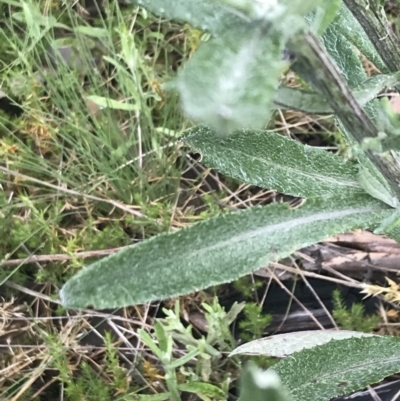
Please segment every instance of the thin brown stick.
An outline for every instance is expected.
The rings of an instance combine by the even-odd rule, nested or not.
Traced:
[[[7,267],[23,265],[28,263],[47,262],[66,261],[71,260],[75,258],[79,258],[84,259],[95,257],[107,256],[114,253],[126,248],[130,246],[119,247],[102,250],[98,250],[81,252],[77,252],[70,255],[66,254],[40,255],[33,255],[26,258],[6,260],[0,263],[0,267]]]
[[[135,210],[128,206],[116,201],[95,196],[87,194],[81,193],[77,191],[59,186],[39,180],[33,177],[28,176],[1,166],[0,167],[0,171],[7,174],[29,181],[54,189],[60,192],[68,193],[68,194],[85,198],[90,199],[95,201],[107,203],[132,215],[142,218],[147,217],[143,214]]]

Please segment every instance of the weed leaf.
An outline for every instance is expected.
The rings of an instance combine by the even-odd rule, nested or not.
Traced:
[[[215,169],[223,174],[247,183],[269,189],[273,189],[285,194],[307,198],[320,196],[329,197],[345,197],[365,192],[357,180],[357,167],[351,163],[345,163],[343,159],[323,150],[307,146],[288,138],[273,132],[248,130],[237,132],[232,136],[225,139],[217,138],[211,130],[205,127],[196,127],[186,131],[182,140],[195,150],[203,155],[203,163],[207,166]]]
[[[309,349],[305,349],[281,361],[273,366],[273,370],[277,372],[283,382],[290,391],[294,399],[298,401],[325,401],[364,388],[373,383],[377,383],[386,377],[400,371],[400,340],[394,337],[384,336],[371,336],[373,337],[352,338],[340,340],[333,340],[326,344]]]
[[[307,201],[305,205],[295,210],[290,209],[287,204],[274,204],[221,215],[170,234],[164,233],[105,258],[83,269],[66,283],[60,293],[61,302],[65,307],[83,308],[90,304],[99,309],[125,306],[183,295],[212,286],[232,281],[274,261],[282,259],[296,250],[315,243],[333,235],[359,228],[376,227],[391,211],[387,206],[365,194],[342,199],[335,199]]]
[[[183,109],[188,117],[198,122],[212,126],[221,135],[228,134],[237,129],[246,128],[262,129],[269,119],[275,91],[279,83],[279,77],[287,63],[282,61],[283,44],[273,36],[264,37],[262,27],[253,27],[237,37],[227,37],[214,39],[202,44],[198,50],[180,73],[174,85],[180,94]]]
[[[310,114],[333,114],[334,112],[324,97],[316,92],[311,92],[288,87],[284,86],[280,86],[275,94],[274,103],[279,109],[285,109],[298,110]],[[354,90],[354,96],[362,107],[372,100],[379,94],[387,88],[392,87],[398,84],[400,80],[399,74],[377,74],[365,81]]]
[[[252,341],[238,347],[228,355],[231,356],[238,354],[243,355],[263,355],[281,358],[285,357],[299,351],[327,343],[333,339],[338,340],[355,337],[374,336],[371,334],[348,330],[310,330],[306,331],[287,333],[270,336]]]

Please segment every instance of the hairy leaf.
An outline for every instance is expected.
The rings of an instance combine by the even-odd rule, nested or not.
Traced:
[[[307,330],[309,331],[304,331],[274,335],[259,339],[243,344],[230,353],[229,357],[237,354],[244,355],[265,355],[274,357],[283,358],[288,356],[303,349],[310,348],[327,343],[333,339],[338,340],[355,337],[369,337],[374,335],[372,334],[346,330]]]
[[[315,243],[335,234],[359,228],[375,228],[390,212],[384,204],[375,200],[367,194],[346,199],[336,199],[308,201],[300,208],[293,210],[289,209],[287,204],[274,204],[221,215],[170,234],[162,234],[109,256],[83,269],[63,286],[60,295],[62,304],[67,307],[82,308],[90,304],[99,309],[124,306],[177,296],[234,280],[263,266],[272,260],[278,260],[289,255],[296,250]]]
[[[307,146],[288,138],[273,132],[263,131],[240,131],[225,139],[217,138],[211,130],[205,127],[196,127],[186,131],[182,139],[196,151],[202,154],[204,164],[226,175],[250,184],[269,189],[273,189],[285,194],[307,198],[314,197],[345,197],[364,192],[357,180],[357,167],[351,163],[346,163],[338,156],[323,150]]]
[[[345,39],[335,21],[328,29],[323,37],[326,48],[332,59],[334,60],[342,75],[346,80],[350,87],[354,88],[366,81],[367,77],[362,64],[353,46]],[[397,197],[398,187],[392,180],[388,180],[385,176],[394,177],[396,168],[395,157],[391,157],[392,160],[380,160],[378,155],[373,154],[376,164],[380,166],[380,171],[370,159],[365,152],[356,150],[356,154],[360,165],[360,182],[368,193],[375,197],[383,187],[386,201]],[[377,100],[373,100],[364,106],[364,111],[375,124],[377,121],[380,107]],[[338,120],[338,125],[345,136],[349,145],[357,149],[360,145],[355,139],[355,134],[360,138],[360,133],[351,132],[346,129],[342,123]],[[364,177],[371,177],[372,179],[368,181]],[[376,190],[370,187],[376,184]],[[382,200],[382,195],[377,198]],[[384,176],[381,172],[386,172]]]
[[[283,382],[287,387],[296,401],[325,401],[366,387],[371,384],[379,382],[385,377],[400,371],[400,341],[397,337],[379,336],[352,338],[341,340],[334,340],[326,344],[298,352],[274,365],[272,369],[277,372]]]
[[[279,77],[287,63],[282,61],[282,54],[284,49],[283,42],[279,43],[276,36],[265,36],[262,27],[256,25],[242,33],[240,38],[217,38],[203,44],[189,61],[176,80],[175,85],[180,94],[183,109],[188,116],[197,122],[210,125],[221,135],[227,134],[237,129],[246,128],[258,129],[263,127],[269,120],[274,94],[279,82]]]
[[[287,391],[282,384],[278,375],[272,370],[263,371],[255,365],[250,362],[245,368],[242,374],[240,385],[240,396],[238,401],[291,401],[292,399]]]
[[[400,55],[398,50],[400,46],[400,41],[397,35],[391,27],[385,13],[382,2],[367,0],[344,0],[344,2],[348,8],[359,22],[368,37],[390,72],[396,72],[400,70]]]
[[[345,4],[342,4],[335,22],[335,26],[345,37],[349,41],[378,68],[384,73],[390,72],[377,52],[374,46],[357,19],[352,14]]]
[[[333,114],[334,112],[325,98],[321,94],[297,89],[284,86],[280,86],[275,94],[274,103],[277,106],[282,109],[298,110],[310,114]],[[398,84],[400,80],[399,74],[378,74],[363,82],[363,83],[354,89],[354,95],[359,104],[363,106],[372,100],[380,93],[387,88],[392,87]]]
[[[335,62],[336,66],[351,88],[355,88],[368,78],[361,62],[353,46],[340,31],[339,26],[338,28],[336,19],[327,29],[321,39],[330,56]]]

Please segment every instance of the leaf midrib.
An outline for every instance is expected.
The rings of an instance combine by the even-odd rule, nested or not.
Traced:
[[[293,167],[287,167],[282,164],[277,164],[265,159],[261,158],[258,156],[251,155],[242,150],[235,148],[235,152],[259,161],[265,165],[272,165],[279,168],[284,171],[286,170],[289,172],[294,172],[298,175],[311,178],[315,178],[320,181],[333,184],[351,188],[357,188],[362,189],[361,185],[356,181],[338,181],[332,177],[313,173],[309,172],[306,173]],[[231,152],[234,153],[234,149],[224,149]],[[207,158],[207,156],[204,157]]]

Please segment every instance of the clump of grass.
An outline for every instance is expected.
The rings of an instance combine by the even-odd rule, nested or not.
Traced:
[[[71,332],[62,324],[69,315],[57,305],[56,295],[60,285],[86,263],[99,256],[101,251],[126,246],[176,226],[186,224],[188,212],[176,209],[183,164],[177,161],[182,153],[175,139],[190,123],[184,120],[179,108],[177,94],[163,90],[163,84],[173,78],[182,61],[188,58],[201,39],[199,31],[160,20],[136,7],[121,7],[117,1],[104,1],[105,15],[89,22],[72,2],[23,0],[14,4],[0,1],[1,12],[5,17],[0,23],[0,87],[12,107],[0,111],[0,261],[0,285],[11,281],[20,287],[5,287],[0,294],[8,299],[15,295],[20,303],[27,302],[24,308],[13,314],[3,329],[12,343],[12,353],[2,367],[7,374],[0,393],[0,399],[32,399],[39,390],[54,379],[46,376],[47,372],[57,370],[57,384],[66,399],[128,399],[128,390],[133,394],[145,384],[128,383],[130,376],[110,342],[105,341],[101,349],[107,356],[104,360],[98,355],[82,364],[77,362],[82,353],[74,342],[78,334],[83,334],[87,320],[76,326],[71,318]],[[29,327],[17,340],[13,336],[13,322],[21,319]],[[204,205],[212,214],[216,212],[211,196]],[[90,257],[84,260],[78,255],[92,252]],[[45,258],[26,263],[31,256]],[[104,364],[102,372],[95,365]],[[206,212],[197,218],[208,217]],[[68,50],[69,59],[63,58]],[[90,312],[88,319],[97,314]],[[136,316],[136,310],[128,312]]]
[[[263,337],[264,332],[269,323],[272,321],[272,316],[263,312],[262,307],[256,303],[252,302],[247,302],[243,309],[243,311],[245,316],[244,320],[239,323],[239,327],[241,330],[240,336],[243,341],[249,341],[257,339]]]
[[[344,303],[343,299],[339,290],[335,290],[333,293],[333,298],[334,308],[332,312],[333,317],[341,329],[358,331],[365,332],[372,332],[376,327],[380,321],[380,317],[376,315],[370,316],[365,315],[365,309],[363,303],[356,303],[352,304],[351,308],[347,308]]]
[[[170,132],[180,133],[185,126],[176,95],[162,90],[163,84],[173,77],[180,62],[190,51],[179,26],[164,23],[134,7],[121,9],[116,1],[104,4],[108,19],[99,18],[91,26],[69,5],[59,2],[39,2],[25,1],[19,6],[1,5],[9,19],[2,20],[0,74],[3,92],[19,103],[20,112],[16,117],[2,112],[0,116],[0,147],[1,163],[0,182],[4,191],[0,191],[0,213],[7,223],[1,227],[0,253],[8,258],[22,258],[34,254],[75,253],[84,250],[111,248],[167,230],[174,219],[170,212],[176,199],[182,167],[175,163],[179,150]],[[58,279],[67,271],[58,264]],[[67,51],[72,52],[66,62],[62,55]],[[41,274],[40,281],[52,277]]]

